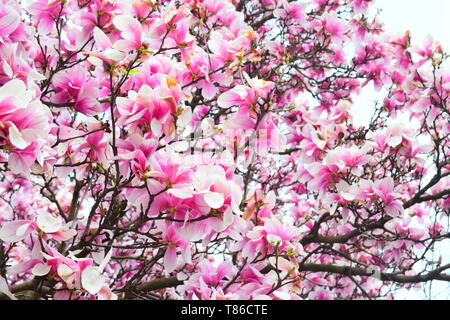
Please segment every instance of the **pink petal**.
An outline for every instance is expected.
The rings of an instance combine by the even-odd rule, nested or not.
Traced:
[[[17,27],[18,27],[20,23],[20,19],[19,18],[16,14],[12,12],[1,18],[0,19],[0,34],[3,35],[8,35],[15,31]]]
[[[17,242],[22,240],[28,236],[31,232],[33,230],[32,226],[34,222],[27,220],[21,220],[9,222],[3,225],[2,229],[0,229],[0,239],[6,242]]]
[[[174,247],[168,247],[165,253],[164,258],[164,264],[166,271],[170,273],[171,272],[174,270],[175,270],[177,263],[177,255],[176,248]]]

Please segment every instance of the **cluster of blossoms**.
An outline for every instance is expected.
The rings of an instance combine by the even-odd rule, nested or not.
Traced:
[[[447,238],[450,203],[450,129],[449,114],[450,70],[445,68],[446,55],[438,43],[429,37],[421,46],[412,46],[410,34],[387,35],[371,8],[373,0],[187,0],[183,1],[151,0],[42,0],[26,1],[0,0],[0,298],[67,299],[334,299],[392,298],[390,284],[409,286],[436,279],[450,281],[445,262],[426,260],[436,244]],[[374,86],[382,96],[368,125],[356,126],[353,116],[368,106],[353,104],[354,97],[366,86]]]

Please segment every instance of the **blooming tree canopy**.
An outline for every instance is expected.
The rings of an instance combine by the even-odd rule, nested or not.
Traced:
[[[421,46],[412,46],[409,33],[388,35],[371,7],[372,0],[172,0],[0,0],[0,299],[355,299],[392,298],[391,288],[415,287],[432,280],[450,281],[450,265],[435,248],[449,238],[450,190],[450,69],[445,67],[446,54],[431,36]],[[364,86],[374,86],[384,98],[355,106],[353,100]],[[365,110],[374,111],[368,125],[356,125],[353,118]]]

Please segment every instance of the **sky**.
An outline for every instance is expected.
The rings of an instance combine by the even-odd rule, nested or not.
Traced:
[[[450,52],[450,21],[449,17],[450,9],[450,0],[375,0],[375,7],[382,9],[380,17],[385,26],[386,33],[403,33],[407,30],[411,30],[412,40],[412,44],[421,44],[427,35],[431,35],[434,39],[439,41],[446,52]],[[434,299],[448,299],[450,290],[448,284],[441,282],[432,282]],[[396,299],[424,299],[424,294],[423,290],[419,291],[402,289],[395,294]],[[354,102],[362,103],[365,99],[376,97],[376,93],[369,88]],[[443,253],[441,248],[437,254]],[[429,290],[429,284],[425,287]],[[443,251],[448,252],[448,248]]]

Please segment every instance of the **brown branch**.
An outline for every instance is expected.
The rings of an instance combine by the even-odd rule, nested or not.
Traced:
[[[173,287],[183,284],[183,281],[178,280],[176,276],[170,276],[172,277],[155,279],[145,283],[139,285],[131,291],[125,292],[125,299],[129,299],[133,296],[133,292],[132,291],[137,292],[147,292],[166,288]]]

